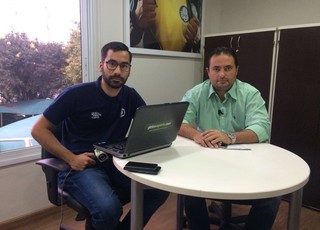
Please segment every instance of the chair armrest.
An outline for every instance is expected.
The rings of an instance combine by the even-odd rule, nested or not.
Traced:
[[[68,171],[72,168],[64,161],[60,159],[56,158],[45,158],[47,159],[42,159],[37,161],[36,164],[46,167],[48,167],[57,171],[62,171],[60,172]]]

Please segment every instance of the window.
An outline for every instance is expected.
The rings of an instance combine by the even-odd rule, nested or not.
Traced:
[[[84,0],[27,0],[2,0],[0,4],[0,20],[3,22],[0,29],[0,167],[7,165],[35,159],[39,157],[40,149],[38,143],[34,141],[30,134],[31,127],[38,117],[57,95],[67,86],[88,80],[88,71],[93,68],[88,55],[92,40],[92,12],[94,8],[94,1]]]

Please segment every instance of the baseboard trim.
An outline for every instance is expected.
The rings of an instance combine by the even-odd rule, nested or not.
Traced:
[[[3,230],[10,230],[20,228],[20,229],[24,226],[26,226],[31,222],[29,221],[42,219],[46,217],[56,215],[58,212],[59,214],[60,207],[58,207],[52,206],[32,213],[15,218],[0,223],[0,229]]]

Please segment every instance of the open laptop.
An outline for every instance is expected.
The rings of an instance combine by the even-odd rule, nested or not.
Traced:
[[[138,108],[132,123],[131,128],[126,139],[115,142],[103,142],[92,144],[96,149],[119,158],[128,158],[144,153],[171,146],[172,142],[175,140],[185,114],[189,104],[188,102],[175,102],[169,103],[143,106]]]

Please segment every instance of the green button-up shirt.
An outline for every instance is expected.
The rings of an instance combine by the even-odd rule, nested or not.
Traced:
[[[259,91],[248,83],[244,83],[237,79],[230,90],[225,95],[225,100],[221,101],[212,86],[209,79],[187,91],[182,100],[190,103],[183,122],[191,125],[201,131],[212,129],[217,129],[227,133],[241,131],[248,128],[257,134],[260,143],[268,140],[270,135],[270,122],[264,101]]]

